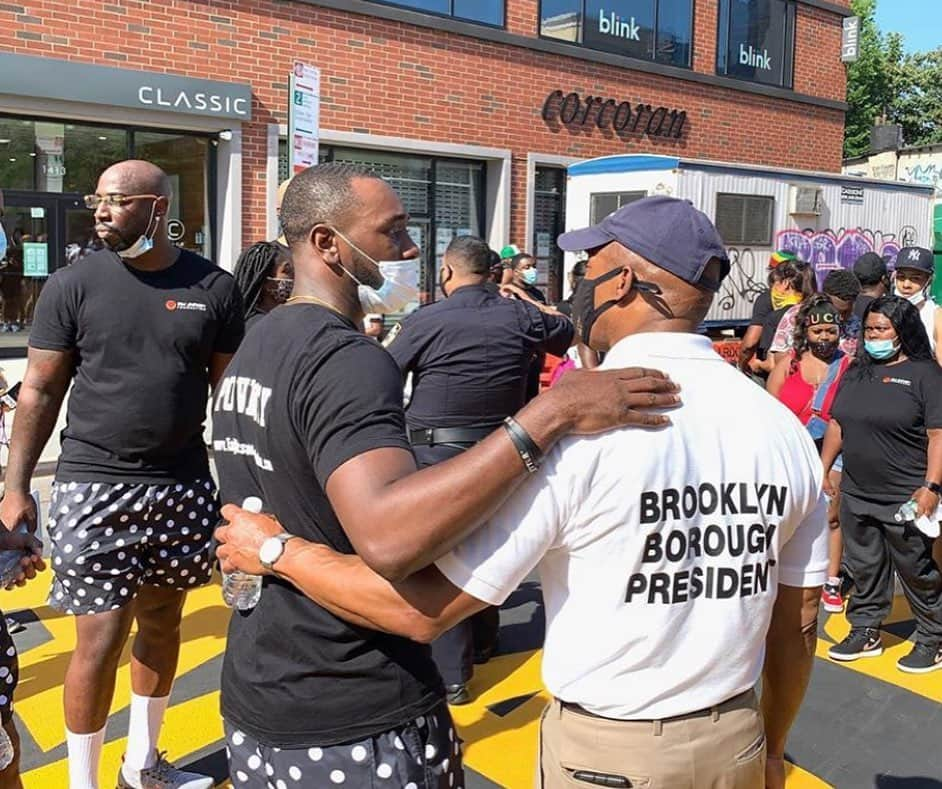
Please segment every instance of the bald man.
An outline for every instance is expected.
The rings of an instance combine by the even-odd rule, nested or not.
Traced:
[[[34,529],[37,515],[29,493],[31,473],[53,429],[69,383],[73,383],[48,522],[54,578],[49,604],[76,619],[77,642],[65,676],[64,697],[71,789],[97,789],[99,760],[119,661],[133,622],[138,626],[131,653],[132,696],[127,750],[117,781],[119,789],[207,789],[212,779],[178,770],[157,754],[157,739],[177,667],[181,612],[187,591],[210,581],[210,532],[218,520],[216,492],[209,470],[202,429],[209,390],[218,381],[242,337],[242,304],[231,276],[207,260],[169,243],[166,220],[172,197],[168,176],[150,162],[125,161],[106,169],[85,204],[95,212],[95,231],[105,248],[52,275],[41,292],[29,341],[28,364],[20,392],[0,517],[9,528],[25,520]]]
[[[396,583],[377,575],[359,558],[295,538],[278,568],[266,570],[254,556],[261,541],[284,532],[279,522],[224,507],[231,524],[221,529],[223,568],[274,573],[338,616],[424,642],[487,605],[500,605],[535,567],[540,573],[546,610],[546,639],[542,663],[544,683],[554,699],[542,716],[537,786],[552,789],[577,786],[757,789],[784,789],[784,741],[803,696],[814,658],[817,600],[828,565],[821,465],[813,442],[787,409],[724,362],[697,329],[730,267],[722,241],[709,219],[686,201],[654,196],[623,207],[596,226],[560,236],[561,249],[590,252],[585,277],[573,303],[573,315],[583,343],[607,354],[602,369],[633,365],[662,368],[681,386],[684,404],[671,413],[672,427],[656,431],[618,430],[590,438],[566,438],[533,464],[542,467],[508,499],[491,510],[489,522],[453,549],[443,540],[435,563]],[[753,688],[763,675],[762,710]]]

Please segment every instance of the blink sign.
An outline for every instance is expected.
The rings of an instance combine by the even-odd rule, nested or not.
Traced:
[[[635,57],[650,59],[654,54],[656,6],[655,0],[587,0],[585,8],[585,24],[583,38],[585,45],[595,48]]]
[[[795,9],[794,3],[787,0],[720,0],[720,44],[718,56],[718,71],[722,74],[764,84],[789,87],[791,83],[794,41]]]
[[[197,79],[167,74],[114,68],[75,62],[5,53],[0,53],[0,93],[47,99],[185,114],[238,121],[251,120],[251,88],[247,85],[211,80]]]

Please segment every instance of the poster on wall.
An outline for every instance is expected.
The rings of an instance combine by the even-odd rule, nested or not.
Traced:
[[[547,232],[536,232],[536,256],[539,258],[549,258],[551,255],[551,234]]]
[[[289,82],[289,132],[291,175],[296,174],[318,163],[319,139],[320,70],[314,66],[295,60]]]
[[[23,276],[36,278],[48,276],[48,243],[26,242],[22,242],[23,262]]]

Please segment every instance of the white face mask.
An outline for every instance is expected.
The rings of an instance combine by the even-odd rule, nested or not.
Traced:
[[[364,284],[345,267],[340,264],[345,273],[358,284],[358,294],[361,306],[365,313],[389,314],[404,311],[411,304],[418,302],[420,262],[419,258],[390,261],[377,261],[354,244],[343,234],[334,229],[337,234],[346,241],[348,245],[377,267],[384,280],[380,288],[373,288]]]
[[[903,294],[899,289],[898,285],[894,285],[894,295],[907,300],[915,306],[918,307],[927,300],[928,285],[923,289],[909,296]]]
[[[116,254],[123,259],[133,259],[139,257],[153,249],[154,245],[153,238],[159,225],[159,217],[155,217],[156,205],[156,200],[154,200],[150,217],[145,233],[138,238],[130,247],[122,250],[116,250]],[[154,225],[153,230],[150,230],[152,224]]]

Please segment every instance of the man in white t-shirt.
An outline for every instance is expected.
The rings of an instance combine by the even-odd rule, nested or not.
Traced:
[[[542,676],[554,700],[542,716],[538,786],[554,789],[583,784],[616,787],[655,785],[672,789],[784,787],[784,740],[801,703],[813,661],[817,602],[827,569],[826,507],[820,489],[822,470],[813,442],[791,412],[717,356],[708,339],[694,334],[729,268],[722,242],[708,218],[685,201],[656,197],[629,204],[593,227],[560,236],[562,249],[590,251],[587,274],[573,305],[574,318],[585,343],[608,354],[602,367],[657,366],[680,384],[683,405],[671,414],[673,426],[657,431],[627,431],[563,441],[539,463],[540,450],[517,433],[522,460],[535,473],[481,528],[431,566],[395,585],[375,575],[355,556],[342,556],[295,538],[289,541],[276,572],[338,616],[425,641],[486,605],[500,605],[535,567],[540,571],[547,619]],[[233,525],[219,531],[223,568],[264,572],[255,555],[263,539],[282,531],[278,523],[231,508],[225,513]],[[753,689],[761,674],[764,688],[761,711]]]
[[[908,300],[917,308],[938,362],[942,365],[942,311],[932,298],[929,292],[934,274],[934,255],[929,249],[918,247],[905,247],[900,250],[896,260],[894,278],[894,294]]]

